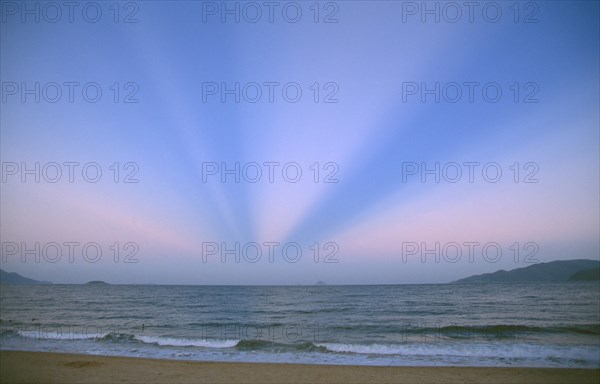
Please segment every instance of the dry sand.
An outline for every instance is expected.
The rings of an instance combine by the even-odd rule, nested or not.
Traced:
[[[598,384],[600,380],[600,369],[513,368],[461,367],[396,367],[340,366],[293,364],[225,363],[166,360],[33,352],[0,351],[0,382],[4,384],[15,383],[169,383],[357,383],[365,384],[386,383],[541,383],[581,384],[588,383]]]

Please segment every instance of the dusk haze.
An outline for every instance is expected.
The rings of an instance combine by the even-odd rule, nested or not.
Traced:
[[[399,382],[416,383],[483,382],[598,383],[600,370],[600,2],[596,1],[111,1],[0,1],[0,376],[1,382],[225,382]]]

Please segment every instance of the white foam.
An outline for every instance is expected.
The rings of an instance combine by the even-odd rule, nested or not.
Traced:
[[[42,330],[38,331],[18,331],[17,333],[21,336],[29,338],[49,340],[80,340],[97,339],[102,338],[108,335],[108,333],[90,333],[86,334],[70,332],[65,332],[45,331]]]
[[[501,345],[481,344],[415,344],[398,345],[386,344],[352,344],[330,343],[315,344],[332,352],[377,355],[431,356],[476,357],[516,359],[530,359],[534,356],[541,359],[574,359],[600,362],[596,347],[576,346],[551,346],[520,344],[505,344]]]
[[[394,346],[377,344],[370,345],[352,344],[330,343],[320,343],[315,345],[319,347],[323,347],[330,351],[335,352],[353,353],[362,354],[379,354],[383,355],[396,354],[402,354],[401,348],[399,348]]]
[[[196,347],[215,348],[231,348],[236,346],[240,340],[217,340],[195,339],[187,339],[171,338],[155,336],[140,336],[136,335],[134,338],[145,343],[156,344],[160,346],[171,346],[188,347],[192,346]]]

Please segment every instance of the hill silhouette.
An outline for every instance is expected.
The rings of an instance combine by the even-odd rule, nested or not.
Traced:
[[[538,263],[526,267],[514,269],[509,271],[503,270],[499,270],[495,272],[475,275],[454,281],[453,283],[479,283],[502,282],[541,282],[545,281],[550,282],[568,281],[577,274],[589,270],[600,268],[600,261],[583,259],[576,260],[561,260],[544,263]],[[590,272],[584,272],[586,276]],[[580,279],[580,275],[575,279]]]
[[[9,285],[33,285],[48,284],[52,284],[52,282],[46,281],[40,281],[28,278],[20,275],[20,274],[13,272],[7,272],[0,269],[0,284]]]

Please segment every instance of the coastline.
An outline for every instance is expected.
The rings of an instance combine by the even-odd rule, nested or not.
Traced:
[[[317,383],[459,383],[570,383],[576,384],[597,383],[600,379],[600,369],[480,367],[403,367],[320,365],[293,364],[213,362],[174,360],[164,360],[143,358],[38,352],[10,351],[2,350],[0,354],[0,382],[5,383],[156,383]]]

